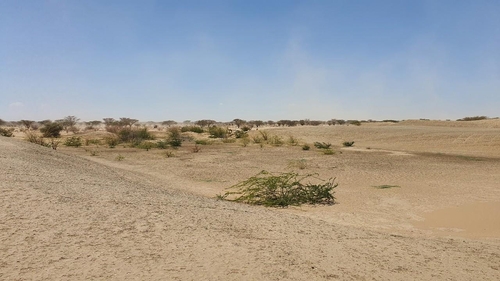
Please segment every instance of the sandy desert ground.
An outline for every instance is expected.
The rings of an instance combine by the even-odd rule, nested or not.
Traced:
[[[155,149],[149,151],[121,146],[112,149],[105,147],[61,147],[56,151],[28,143],[18,138],[0,138],[0,280],[336,280],[500,280],[500,121],[496,120],[466,122],[424,121],[416,120],[394,124],[378,123],[355,126],[336,126],[265,128],[269,133],[287,137],[294,135],[301,143],[330,142],[335,146],[333,155],[325,155],[315,148],[305,152],[300,146],[262,146],[252,143],[244,148],[240,142],[203,145],[198,153],[191,152],[195,142],[186,142],[169,158],[165,157],[165,150]],[[277,209],[214,200],[230,186],[256,174],[262,170],[275,172],[296,171],[302,173],[318,173],[324,180],[335,176],[339,184],[335,194],[338,203],[330,206],[306,206]],[[342,148],[341,143],[348,140],[356,141],[354,147]],[[379,185],[397,186],[379,190]],[[96,132],[81,137],[97,137]]]

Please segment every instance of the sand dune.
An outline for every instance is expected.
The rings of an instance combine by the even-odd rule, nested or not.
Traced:
[[[500,273],[500,243],[496,240],[481,240],[414,237],[367,230],[361,227],[346,226],[318,218],[295,215],[289,212],[218,201],[182,192],[165,181],[139,173],[105,165],[12,139],[0,138],[0,279],[9,280],[306,280],[497,280]]]

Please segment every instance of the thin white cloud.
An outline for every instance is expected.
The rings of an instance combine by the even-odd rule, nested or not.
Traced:
[[[9,104],[9,108],[13,109],[17,108],[24,107],[24,104],[21,102],[14,102]]]

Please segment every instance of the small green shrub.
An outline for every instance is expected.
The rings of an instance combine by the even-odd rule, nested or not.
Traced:
[[[266,131],[259,131],[260,135],[261,133],[262,138],[264,141],[268,141],[269,135],[270,134]]]
[[[319,184],[305,183],[301,182],[312,177],[318,180],[314,174],[302,175],[292,172],[275,175],[266,171],[262,171],[256,175],[246,180],[228,188],[228,191],[223,195],[219,195],[218,198],[237,202],[258,205],[281,207],[286,207],[290,205],[313,204],[333,204],[335,200],[333,189],[338,186],[334,178]]]
[[[155,143],[153,143],[148,141],[144,141],[140,143],[136,146],[141,149],[146,149],[144,150],[148,151],[156,146]]]
[[[268,144],[275,146],[282,146],[284,143],[283,138],[279,136],[275,135],[268,137],[268,141],[267,139]]]
[[[25,138],[28,142],[44,146],[48,147],[51,145],[47,143],[44,140],[43,136],[39,136],[39,135],[31,131],[25,131]]]
[[[288,144],[293,146],[297,146],[299,143],[299,142],[298,138],[294,137],[295,136],[290,135],[287,141]]]
[[[315,142],[314,145],[316,148],[321,149],[329,149],[331,147],[331,143],[321,142]]]
[[[334,153],[336,152],[331,149],[324,149],[323,152],[323,154],[327,155],[331,155],[336,154]]]
[[[203,128],[199,126],[185,126],[181,127],[181,132],[192,132],[200,134],[204,132]]]
[[[120,140],[116,137],[106,137],[104,140],[106,144],[107,144],[109,148],[115,148],[120,142]]]
[[[5,128],[0,128],[0,136],[8,137],[12,137],[13,136],[14,128],[4,129]]]
[[[181,130],[177,127],[172,127],[168,129],[168,136],[167,140],[170,145],[171,146],[175,148],[179,147],[182,145],[182,141]]]
[[[168,146],[168,142],[165,140],[161,140],[157,142],[156,143],[156,147],[159,149],[166,149]]]
[[[260,136],[253,136],[252,139],[254,143],[259,144],[263,142],[263,138]]]
[[[216,126],[213,126],[209,128],[210,139],[211,138],[227,138],[230,134],[227,128],[220,127]]]
[[[247,137],[243,138],[241,140],[243,147],[247,147],[250,143],[250,139]]]
[[[248,133],[246,131],[240,130],[236,130],[234,133],[235,138],[244,138],[248,137]]]
[[[118,136],[121,142],[130,142],[137,145],[138,144],[145,140],[154,140],[154,135],[149,132],[147,128],[135,129],[133,129],[129,127],[122,127],[118,132]]]
[[[72,137],[67,138],[64,143],[65,146],[75,147],[79,147],[82,146],[82,139],[79,137],[72,136]]]
[[[42,131],[43,137],[52,138],[58,138],[60,137],[60,133],[64,128],[62,124],[56,122],[52,122],[50,123],[46,123],[40,130],[41,133]]]
[[[344,147],[351,147],[353,146],[355,142],[353,141],[344,141],[343,144]]]
[[[173,151],[166,151],[165,156],[168,158],[175,157],[175,155]]]
[[[124,160],[126,158],[120,154],[117,156],[116,156],[115,160],[120,161]]]
[[[308,144],[304,144],[302,147],[302,150],[307,150],[305,151],[310,150],[310,146]]]
[[[211,145],[212,143],[213,142],[203,139],[199,139],[201,140],[197,140],[196,139],[195,144],[200,145]]]
[[[306,169],[308,167],[307,160],[303,159],[299,159],[301,160],[293,160],[289,162],[288,167],[289,168],[297,168],[301,170]]]
[[[94,145],[99,145],[101,144],[101,140],[97,139],[85,139],[85,146]]]

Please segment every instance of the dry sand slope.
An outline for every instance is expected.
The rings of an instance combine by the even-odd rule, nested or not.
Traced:
[[[478,241],[463,239],[427,239],[380,233],[263,208],[218,201],[179,192],[169,188],[169,182],[160,183],[136,174],[12,139],[0,138],[0,280],[291,280],[497,280],[500,276],[500,243],[496,241]]]

